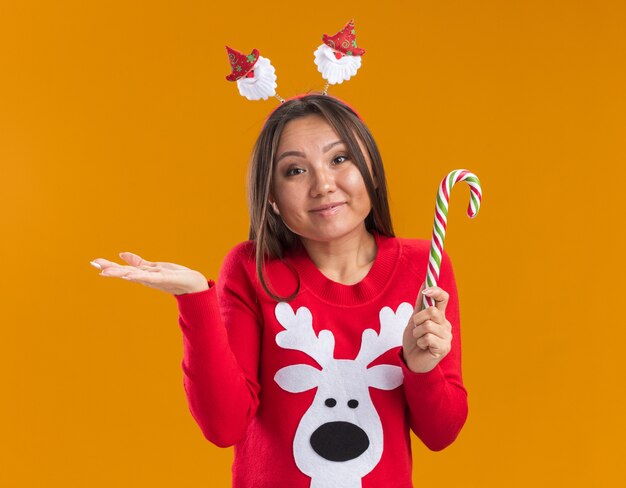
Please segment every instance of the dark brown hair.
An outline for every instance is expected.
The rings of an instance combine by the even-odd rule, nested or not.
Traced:
[[[280,217],[270,210],[269,200],[272,189],[274,166],[281,135],[287,123],[293,120],[313,114],[322,116],[336,132],[341,140],[346,144],[350,158],[358,168],[363,178],[373,208],[365,220],[366,229],[390,237],[394,236],[388,202],[386,182],[382,160],[376,144],[369,130],[353,109],[336,98],[326,95],[311,94],[286,101],[274,110],[265,123],[253,149],[249,166],[248,183],[248,193],[250,220],[249,239],[256,241],[256,267],[258,276],[265,291],[277,301],[290,300],[296,296],[299,290],[299,286],[293,294],[287,297],[281,297],[270,290],[265,277],[263,264],[265,259],[277,258],[282,259],[286,250],[296,248],[302,245],[299,237],[286,227]],[[371,174],[358,141],[365,147],[370,161],[372,170]]]

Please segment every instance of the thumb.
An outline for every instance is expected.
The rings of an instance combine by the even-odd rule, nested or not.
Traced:
[[[143,265],[144,266],[149,266],[155,264],[142,258],[138,255],[131,252],[122,252],[118,254],[121,258],[132,266],[138,267]]]
[[[424,296],[422,292],[426,287],[426,282],[424,281],[421,286],[418,292],[414,309],[415,312],[419,312],[424,309]]]

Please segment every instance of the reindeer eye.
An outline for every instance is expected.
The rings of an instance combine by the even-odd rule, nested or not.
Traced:
[[[335,406],[336,406],[337,402],[334,398],[329,398],[325,400],[325,404],[326,406],[331,408]]]
[[[351,408],[353,409],[358,407],[359,403],[357,400],[353,399],[352,399],[350,400],[349,400],[347,404],[348,404],[349,408]]]

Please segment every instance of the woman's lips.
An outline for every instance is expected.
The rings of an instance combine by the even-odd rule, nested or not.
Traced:
[[[319,207],[310,211],[312,213],[316,215],[325,216],[329,216],[333,215],[339,211],[345,204],[345,202],[338,202],[340,203],[335,203]]]

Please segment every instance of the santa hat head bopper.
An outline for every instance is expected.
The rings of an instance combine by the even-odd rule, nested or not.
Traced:
[[[339,84],[349,79],[356,74],[361,65],[361,56],[365,53],[364,49],[357,47],[356,38],[356,33],[353,20],[350,20],[343,29],[333,36],[323,35],[322,39],[324,43],[315,51],[315,63],[318,67],[318,71],[322,72],[322,77],[327,80],[328,84]]]
[[[276,78],[275,70],[268,59],[260,56],[258,50],[254,48],[250,55],[245,55],[227,46],[226,47],[232,71],[226,78],[229,81],[236,81],[241,95],[251,100],[266,99],[271,96],[276,96]]]
[[[331,37],[325,33],[322,37],[323,42],[314,53],[318,70],[326,81],[326,85],[323,90],[323,94],[327,93],[329,85],[339,84],[355,75],[361,64],[361,56],[365,53],[364,49],[357,47],[356,38],[356,33],[352,19],[342,29]],[[260,55],[258,49],[253,49],[252,54],[246,55],[226,46],[232,72],[225,78],[229,81],[236,81],[241,95],[251,100],[265,100],[269,97],[277,97],[282,103],[286,101],[275,92],[277,87],[275,69],[269,60]]]

